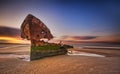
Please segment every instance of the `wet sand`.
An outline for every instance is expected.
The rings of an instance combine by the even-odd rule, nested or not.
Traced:
[[[42,59],[29,62],[20,60],[20,59],[5,58],[1,58],[0,61],[0,74],[120,74],[120,58],[116,57],[108,57],[104,58],[92,57],[86,57],[74,56],[60,55],[62,56],[57,56],[45,58]]]
[[[0,74],[120,74],[120,56],[114,56],[101,57],[97,57],[81,56],[76,56],[64,55],[61,55],[57,56],[49,57],[33,61],[24,61],[17,58],[0,58]],[[119,52],[115,50],[114,49],[114,53],[115,55],[115,51],[117,55],[120,54],[120,50]],[[96,49],[96,51],[91,49],[88,50],[92,52],[98,53]],[[106,51],[107,54],[109,52],[106,50],[102,50],[101,52],[104,52],[104,56]],[[111,50],[109,53],[110,56],[110,52],[112,52]],[[22,46],[21,48],[23,48]],[[100,49],[99,51],[100,53]],[[20,47],[19,48],[20,50]],[[79,50],[80,52],[80,49]],[[82,49],[81,50],[82,52]]]

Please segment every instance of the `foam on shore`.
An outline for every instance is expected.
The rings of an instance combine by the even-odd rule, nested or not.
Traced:
[[[81,52],[77,51],[73,50],[75,51],[68,51],[67,55],[73,56],[77,55],[81,56],[85,56],[96,57],[106,57],[103,55],[101,55],[93,53]]]
[[[30,55],[25,55],[13,54],[0,54],[0,58],[16,58],[20,59],[24,61],[30,61]]]

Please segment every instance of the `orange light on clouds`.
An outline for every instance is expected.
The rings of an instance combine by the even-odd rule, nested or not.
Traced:
[[[0,42],[2,40],[3,41],[7,41],[7,43],[22,43],[20,44],[30,43],[30,41],[23,40],[11,37],[0,37]]]

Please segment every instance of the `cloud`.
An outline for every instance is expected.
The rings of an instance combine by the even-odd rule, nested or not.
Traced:
[[[30,41],[22,40],[17,38],[11,37],[0,37],[0,43],[18,43],[25,44],[23,43],[27,44],[25,43],[30,43]]]
[[[88,40],[96,38],[96,36],[74,36],[71,38],[78,40]]]
[[[20,29],[8,27],[2,26],[0,26],[0,36],[4,36],[13,37],[20,37]]]
[[[56,37],[51,40],[50,41],[50,42],[59,43],[61,40],[63,43],[72,44],[70,43],[75,43],[90,42],[107,42],[111,43],[115,42],[120,43],[120,34],[116,34],[112,35],[100,36],[70,36],[66,35],[59,38],[56,38]],[[18,38],[20,38],[20,29],[8,27],[0,26],[0,37],[4,37],[5,38],[1,38],[0,41],[0,43],[3,43],[14,42],[12,41],[16,42],[14,41],[20,42],[22,41],[17,41],[20,40]],[[5,37],[7,37],[17,38],[18,40],[9,38],[6,39]]]
[[[62,36],[61,39],[64,40],[89,40],[97,38],[97,36]]]
[[[109,35],[107,36],[100,36],[95,39],[91,40],[94,41],[97,42],[95,41],[100,42],[120,42],[120,35]]]
[[[107,35],[105,36],[63,36],[58,40],[60,40],[64,43],[70,44],[73,43],[83,43],[88,42],[86,43],[90,42],[88,43],[92,42],[90,43],[97,42],[107,43],[105,42],[110,43],[120,43],[120,35]]]
[[[2,26],[0,26],[0,43],[29,43],[27,41],[21,40],[20,35],[20,29],[8,27]]]

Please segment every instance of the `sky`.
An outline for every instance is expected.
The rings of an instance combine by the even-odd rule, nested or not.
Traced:
[[[5,33],[5,27],[10,28],[15,28],[20,29],[20,27],[23,21],[28,14],[31,14],[35,16],[41,20],[51,31],[51,32],[56,39],[57,42],[57,39],[65,41],[87,41],[100,41],[105,42],[103,41],[110,42],[120,42],[120,1],[116,0],[30,0],[0,0],[0,31],[0,36],[7,36],[8,34],[7,35],[8,32]],[[10,31],[10,37],[14,37],[12,34],[14,33]],[[4,30],[2,29],[1,28],[4,28]]]

